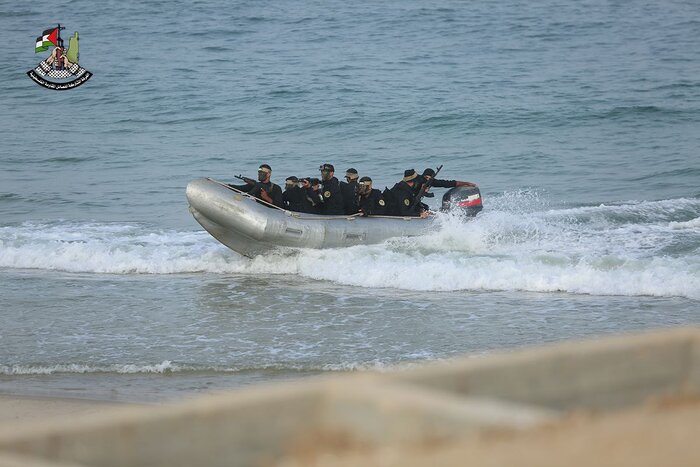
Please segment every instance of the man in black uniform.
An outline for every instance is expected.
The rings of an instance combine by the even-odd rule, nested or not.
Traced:
[[[404,172],[404,176],[401,182],[395,184],[391,191],[391,196],[393,199],[393,209],[390,215],[404,216],[427,217],[428,211],[423,209],[420,203],[415,205],[416,192],[414,190],[416,183],[417,174],[414,169],[409,169]]]
[[[415,185],[413,188],[416,197],[420,196],[422,190],[425,184],[432,180],[431,184],[423,193],[423,197],[433,197],[434,195],[429,190],[433,187],[445,188],[462,187],[460,186],[476,187],[477,185],[471,182],[451,180],[434,179],[436,172],[430,168],[426,168],[421,176],[417,176]],[[427,210],[428,206],[424,203],[420,203],[423,209]]]
[[[323,204],[321,210],[324,215],[344,215],[343,204],[343,197],[340,188],[339,181],[334,176],[334,169],[333,165],[327,163],[320,166],[322,185]]]
[[[357,170],[353,168],[349,168],[346,172],[345,177],[346,181],[341,181],[340,184],[341,191],[343,198],[343,206],[345,214],[354,214],[358,212],[357,199],[357,192],[358,184],[357,180],[359,176]]]
[[[463,181],[435,179],[436,172],[430,168],[426,168],[421,176],[416,178],[416,183],[414,187],[414,192],[419,193],[424,184],[430,180],[432,180],[431,187],[448,188],[465,186],[472,187],[477,187],[475,183]]]
[[[380,191],[380,190],[372,188],[372,178],[364,176],[360,180],[358,186],[357,206],[361,216],[380,215],[384,215],[386,204]]]
[[[280,187],[270,181],[271,174],[272,172],[270,166],[266,164],[261,164],[258,170],[258,183],[251,179],[245,179],[246,183],[247,184],[238,186],[232,185],[235,189],[236,188],[268,203],[278,207],[283,207],[282,192]]]
[[[285,190],[283,193],[283,204],[286,209],[297,212],[305,212],[304,209],[305,194],[304,190],[300,187],[298,178],[294,176],[289,176],[285,182]]]
[[[305,196],[307,213],[322,214],[323,196],[319,179],[315,178],[304,179]]]
[[[301,212],[308,213],[317,213],[316,206],[313,196],[313,192],[311,182],[311,178],[305,177],[300,180],[301,190],[303,194],[303,207]]]

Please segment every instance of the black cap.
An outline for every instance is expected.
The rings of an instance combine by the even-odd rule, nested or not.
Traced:
[[[365,176],[361,178],[360,178],[359,182],[361,183],[366,182],[372,182],[372,179],[370,177],[366,176]]]
[[[310,183],[312,186],[315,185],[320,184],[320,180],[317,178],[312,178],[310,179]]]
[[[422,175],[424,176],[428,176],[433,177],[437,174],[436,173],[432,168],[427,168],[423,171]]]
[[[271,167],[267,164],[261,164],[259,167],[259,169],[268,169],[266,170],[271,171]]]
[[[414,169],[409,169],[404,171],[404,174],[403,181],[407,182],[412,180],[416,178],[418,176],[417,175]]]
[[[296,183],[298,183],[299,179],[295,176],[291,176],[286,178],[286,181],[290,181]]]
[[[358,174],[357,170],[353,168],[350,168],[346,170],[346,174]]]
[[[322,164],[319,169],[322,171],[324,171],[325,170],[334,172],[334,167],[332,164],[324,163],[326,164]]]

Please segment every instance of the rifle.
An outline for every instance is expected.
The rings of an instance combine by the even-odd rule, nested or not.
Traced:
[[[441,165],[436,168],[435,174],[431,179],[425,182],[422,186],[413,203],[411,207],[414,208],[420,204],[423,197],[425,197],[428,191],[432,185],[433,181],[437,176],[441,169],[442,169],[443,165]]]
[[[247,189],[247,193],[253,196],[258,197],[260,191],[264,189],[262,185],[259,181],[243,176],[239,174],[234,176],[236,178],[244,181],[248,185],[253,185],[253,187],[248,190]]]
[[[249,185],[254,185],[251,189],[247,191],[248,194],[269,203],[273,202],[267,190],[262,183],[262,182],[243,176],[239,174],[234,176],[236,178],[242,180]]]
[[[247,184],[252,185],[257,185],[258,181],[255,180],[247,177],[245,177],[239,174],[240,175],[235,175],[234,177],[243,181]]]

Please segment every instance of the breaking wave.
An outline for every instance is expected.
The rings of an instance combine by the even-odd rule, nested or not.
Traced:
[[[294,275],[352,286],[434,291],[503,291],[562,292],[597,295],[656,296],[677,296],[700,299],[700,200],[693,199],[629,202],[623,204],[550,208],[537,192],[504,193],[489,200],[488,208],[475,219],[467,220],[441,214],[437,231],[424,237],[391,239],[383,244],[324,250],[280,250],[251,260],[233,253],[202,231],[154,230],[152,226],[102,223],[24,223],[20,225],[0,227],[0,268],[49,270],[81,273],[138,274],[212,273],[221,274],[275,274]]]
[[[152,364],[75,364],[71,363],[57,364],[48,364],[0,365],[0,375],[14,376],[75,374],[156,374],[195,373],[236,373],[250,371],[269,371],[332,372],[363,371],[367,370],[380,371],[388,370],[395,367],[384,362],[348,362],[336,364],[263,364],[252,367],[243,367],[192,365],[177,363],[166,360],[160,363]],[[408,366],[415,365],[415,363],[402,364]]]

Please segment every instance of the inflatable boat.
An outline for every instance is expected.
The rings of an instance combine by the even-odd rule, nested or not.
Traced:
[[[203,228],[219,241],[231,249],[245,256],[252,257],[277,247],[322,248],[346,247],[361,244],[376,244],[393,237],[408,237],[421,235],[431,230],[435,218],[383,216],[362,217],[358,215],[328,216],[295,212],[275,207],[221,182],[208,178],[193,180],[187,185],[186,192],[190,211]],[[468,215],[474,215],[482,209],[481,196],[477,187],[463,187],[450,189],[443,198],[443,209],[457,208],[462,210]]]

